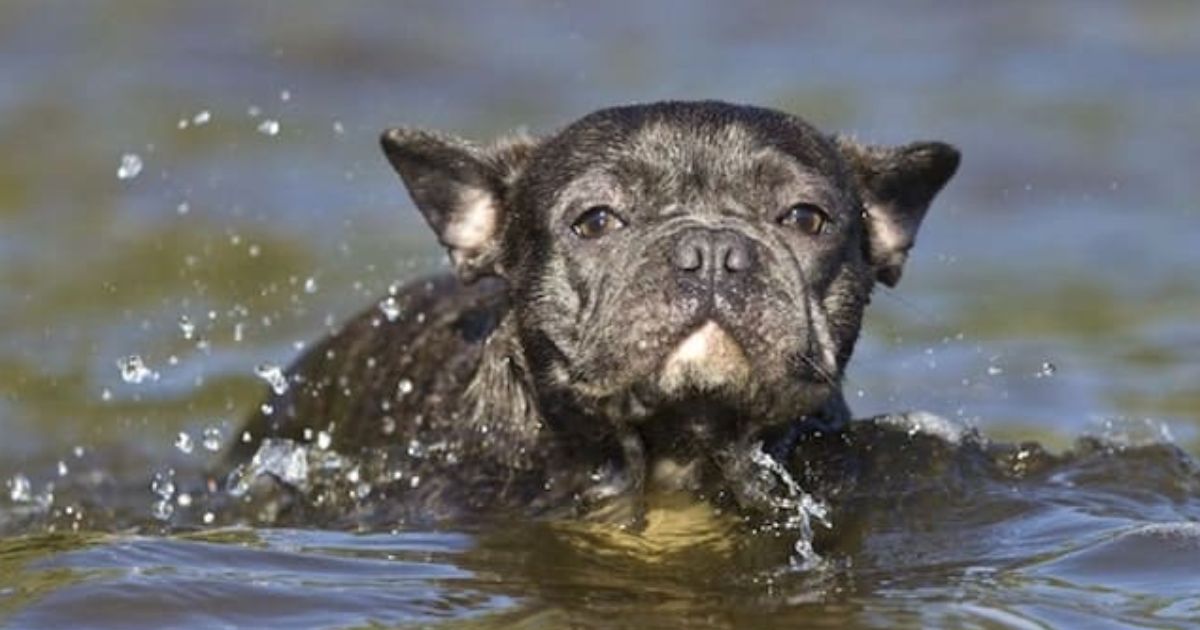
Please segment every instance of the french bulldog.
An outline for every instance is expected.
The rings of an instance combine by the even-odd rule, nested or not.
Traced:
[[[235,462],[248,462],[266,439],[319,445],[371,468],[370,501],[431,520],[491,513],[594,515],[621,498],[634,507],[647,492],[664,489],[752,504],[754,492],[736,491],[742,456],[751,445],[779,462],[791,461],[799,437],[812,430],[835,435],[851,419],[840,385],[875,284],[895,286],[930,203],[959,167],[959,151],[944,142],[917,142],[897,147],[872,146],[819,131],[798,117],[770,109],[708,101],[620,106],[597,111],[546,137],[513,136],[485,147],[447,134],[409,128],[393,128],[382,135],[383,151],[451,260],[455,273],[414,282],[352,320],[296,361],[230,454]]]

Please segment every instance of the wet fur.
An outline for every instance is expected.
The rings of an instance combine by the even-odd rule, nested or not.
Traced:
[[[264,436],[310,441],[313,430],[329,431],[336,451],[392,463],[421,484],[377,485],[376,496],[434,518],[498,511],[585,514],[614,497],[640,497],[656,462],[681,462],[673,483],[712,498],[728,491],[738,454],[758,444],[781,461],[789,457],[807,430],[835,431],[850,418],[839,388],[875,281],[894,285],[928,203],[957,167],[957,151],[936,142],[886,150],[823,134],[795,117],[764,109],[704,101],[603,109],[542,140],[522,136],[485,148],[445,135],[400,128],[384,135],[385,150],[457,267],[457,276],[415,282],[397,296],[402,316],[392,323],[373,307],[310,351],[289,370],[290,391],[268,401],[275,411],[254,416],[245,427],[252,439],[233,448],[232,462],[248,460]],[[662,261],[682,233],[700,228],[731,230],[748,240],[758,271],[718,290],[697,290]],[[705,321],[716,321],[752,363],[748,377],[726,386],[718,379],[663,389],[657,375],[673,349]],[[570,231],[572,217],[596,203],[622,209],[635,227],[594,242],[579,241]],[[820,238],[799,238],[776,225],[778,212],[805,198],[818,202],[831,216],[829,233]],[[434,454],[411,457],[413,444],[438,446]]]

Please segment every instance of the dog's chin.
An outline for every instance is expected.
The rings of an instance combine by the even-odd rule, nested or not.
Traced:
[[[675,414],[692,417],[733,418],[764,425],[783,421],[818,410],[833,390],[825,380],[811,379],[796,367],[808,363],[797,353],[779,347],[768,353],[761,349],[763,342],[753,339],[743,343],[741,331],[715,318],[707,318],[683,329],[666,344],[645,344],[645,352],[630,351],[626,354],[613,356],[610,371],[579,370],[587,375],[610,374],[609,379],[572,382],[573,397],[588,411],[623,424],[639,424]],[[786,361],[786,365],[769,363],[774,360]],[[660,355],[652,350],[656,347],[665,349]]]
[[[708,320],[690,333],[670,352],[663,362],[657,376],[657,389],[668,398],[678,398],[688,395],[709,393],[732,392],[745,389],[748,385],[751,373],[751,365],[742,346],[717,322]]]

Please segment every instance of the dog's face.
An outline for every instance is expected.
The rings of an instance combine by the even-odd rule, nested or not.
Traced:
[[[620,107],[595,112],[545,140],[519,139],[486,150],[450,137],[407,129],[385,133],[384,149],[465,279],[491,273],[505,278],[510,288],[521,348],[539,398],[617,423],[637,423],[668,409],[719,408],[728,415],[768,425],[820,411],[835,396],[875,281],[894,286],[928,204],[957,168],[958,153],[946,144],[921,142],[896,149],[868,147],[823,134],[797,118],[769,110],[707,102]]]

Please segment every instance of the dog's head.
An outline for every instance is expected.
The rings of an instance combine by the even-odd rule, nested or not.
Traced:
[[[490,274],[504,278],[511,292],[520,344],[538,398],[614,422],[635,424],[666,409],[715,408],[768,425],[819,411],[838,395],[838,384],[857,338],[863,312],[875,281],[894,286],[930,201],[957,169],[960,154],[946,143],[924,142],[893,148],[867,146],[822,133],[796,117],[771,110],[712,102],[638,105],[601,110],[544,139],[518,138],[485,148],[449,136],[410,129],[393,129],[383,135],[384,150],[465,280]]]

